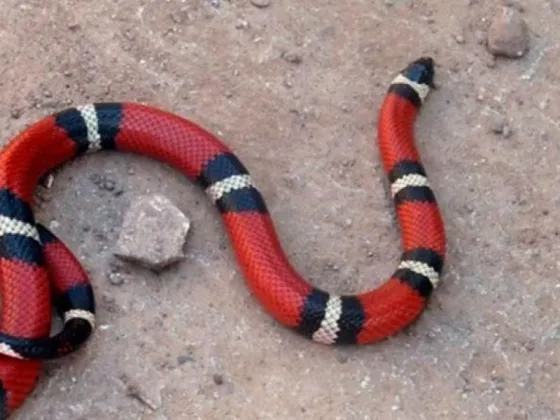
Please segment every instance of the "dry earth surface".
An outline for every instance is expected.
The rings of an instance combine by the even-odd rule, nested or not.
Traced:
[[[417,142],[446,221],[449,252],[443,281],[420,320],[404,332],[380,344],[358,348],[333,348],[313,343],[281,327],[266,314],[245,287],[217,212],[194,185],[167,166],[142,158],[114,153],[79,158],[55,173],[52,188],[39,191],[36,217],[50,226],[77,254],[91,275],[98,301],[98,328],[87,346],[75,355],[48,364],[34,392],[13,418],[17,420],[345,419],[560,419],[560,288],[559,271],[560,229],[556,217],[560,199],[560,31],[560,0],[528,0],[515,4],[529,27],[530,50],[520,59],[492,58],[484,44],[488,24],[502,3],[471,0],[315,1],[271,0],[259,8],[249,0],[62,0],[46,1],[3,0],[0,4],[0,111],[4,144],[27,125],[52,112],[91,101],[140,101],[189,117],[218,134],[246,163],[263,192],[285,249],[297,269],[318,286],[337,293],[358,292],[378,285],[393,272],[400,253],[399,234],[375,143],[376,115],[390,80],[409,60],[429,53],[436,61],[438,90],[431,95],[417,123]],[[183,260],[158,275],[133,264],[116,263],[113,252],[126,210],[138,197],[155,192],[164,194],[192,220]]]

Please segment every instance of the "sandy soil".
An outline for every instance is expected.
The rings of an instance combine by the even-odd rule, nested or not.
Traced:
[[[52,188],[44,194],[36,213],[77,253],[92,276],[98,302],[99,327],[86,349],[73,356],[48,364],[37,389],[14,418],[18,420],[311,419],[560,419],[560,283],[559,279],[560,227],[554,219],[560,195],[560,101],[559,0],[522,1],[531,37],[529,53],[519,60],[492,59],[481,42],[498,3],[473,0],[314,1],[272,0],[268,7],[258,8],[249,1],[65,0],[0,1],[0,109],[3,143],[34,120],[65,107],[95,101],[131,100],[149,103],[193,119],[220,135],[237,152],[261,187],[285,247],[295,266],[318,286],[344,294],[377,286],[394,270],[399,254],[399,234],[387,196],[374,135],[377,112],[390,79],[409,60],[428,53],[436,59],[439,89],[430,96],[417,123],[418,145],[446,219],[449,251],[445,275],[424,316],[405,332],[376,346],[336,349],[312,343],[279,326],[263,311],[244,285],[217,213],[194,186],[167,166],[134,156],[94,155],[72,162],[56,173]],[[192,220],[185,261],[158,276],[133,266],[115,268],[111,251],[129,203],[137,197],[157,190],[173,200]],[[123,270],[127,281],[117,286],[108,281],[112,270]],[[110,180],[122,194],[95,181],[100,176]],[[507,135],[493,133],[494,127],[505,122]]]

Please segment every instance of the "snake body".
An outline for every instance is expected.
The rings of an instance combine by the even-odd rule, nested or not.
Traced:
[[[381,340],[396,333],[414,321],[422,312],[441,275],[445,254],[444,224],[416,147],[413,127],[418,111],[433,85],[434,64],[432,59],[424,57],[412,62],[398,74],[389,87],[378,118],[379,151],[389,183],[401,230],[403,254],[397,268],[388,280],[377,288],[355,295],[335,295],[314,287],[293,269],[281,246],[263,197],[255,186],[247,169],[227,146],[199,125],[166,111],[135,103],[98,103],[67,109],[46,117],[23,130],[0,152],[0,290],[3,300],[0,323],[0,417],[5,418],[20,406],[35,386],[43,360],[57,358],[75,351],[89,338],[95,327],[95,304],[92,289],[84,270],[68,248],[49,230],[35,221],[32,209],[32,197],[37,184],[43,175],[73,158],[100,150],[115,150],[143,155],[166,163],[180,171],[203,189],[219,211],[248,286],[267,311],[280,323],[317,342],[328,344],[362,344]],[[64,320],[62,332],[50,337],[51,302]]]

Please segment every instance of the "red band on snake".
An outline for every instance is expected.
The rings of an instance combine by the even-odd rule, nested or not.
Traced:
[[[383,166],[391,186],[391,192],[401,230],[403,254],[396,270],[387,281],[375,289],[355,295],[334,295],[314,287],[293,268],[281,246],[263,197],[253,184],[249,172],[229,148],[205,129],[179,116],[149,106],[132,103],[98,103],[64,110],[32,124],[13,139],[0,153],[0,289],[3,299],[0,323],[0,417],[5,418],[19,406],[35,386],[43,360],[61,357],[79,348],[90,336],[95,326],[94,294],[84,271],[67,247],[43,226],[36,223],[32,210],[32,197],[38,181],[45,174],[77,156],[99,150],[115,150],[143,155],[166,163],[180,171],[203,188],[220,213],[248,287],[269,313],[281,324],[317,342],[328,344],[363,344],[385,339],[411,324],[422,312],[441,275],[445,254],[445,238],[443,221],[416,147],[413,126],[418,112],[433,84],[434,64],[431,58],[421,58],[408,65],[391,83],[379,114],[378,125],[379,148]],[[64,329],[58,334],[50,338],[51,301],[64,320]]]

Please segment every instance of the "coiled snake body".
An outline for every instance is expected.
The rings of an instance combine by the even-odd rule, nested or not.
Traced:
[[[45,173],[82,154],[109,149],[136,153],[168,163],[201,186],[219,210],[248,286],[267,311],[280,323],[318,342],[327,344],[370,343],[393,335],[414,321],[422,312],[429,296],[438,283],[445,257],[445,238],[443,222],[415,145],[413,127],[419,108],[433,85],[434,65],[431,58],[420,58],[407,66],[391,83],[380,112],[378,122],[379,149],[384,168],[391,185],[391,192],[401,230],[403,254],[396,271],[378,288],[357,295],[337,296],[314,287],[300,276],[290,264],[281,246],[263,197],[254,186],[248,171],[228,147],[207,131],[194,123],[168,112],[135,103],[98,103],[64,110],[34,123],[14,138],[0,153],[0,291],[3,295],[0,318],[0,417],[5,418],[19,406],[35,386],[43,360],[60,357],[76,350],[88,339],[95,327],[95,308],[92,288],[82,267],[65,245],[43,226],[36,223],[32,210],[32,196],[38,181]],[[50,338],[51,302],[64,320],[63,330]]]

